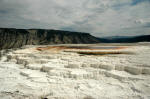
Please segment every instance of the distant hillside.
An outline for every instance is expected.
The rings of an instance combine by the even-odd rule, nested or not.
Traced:
[[[122,36],[99,38],[93,36],[88,33],[74,32],[64,31],[60,30],[56,30],[40,29],[23,29],[5,28],[0,28],[0,49],[16,48],[20,47],[24,45],[41,45],[58,44],[84,44],[101,43],[126,43],[143,42],[150,42],[150,35],[132,36],[134,37],[129,36],[131,37]]]
[[[73,32],[57,30],[53,30],[39,29],[22,29],[4,28],[0,28],[0,49],[13,48],[22,47],[20,46],[27,45],[40,45],[57,44],[68,44],[68,43],[73,44],[86,43],[84,44],[91,43],[99,43],[99,39],[93,36],[88,33]]]
[[[128,36],[130,37],[126,36],[122,36],[118,37],[120,36],[112,37],[99,38],[100,41],[104,43],[129,43],[142,42],[150,42],[150,35],[143,35],[139,36]]]

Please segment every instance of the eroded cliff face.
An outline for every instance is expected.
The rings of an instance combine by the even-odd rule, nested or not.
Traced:
[[[70,44],[89,43],[99,43],[99,40],[95,37],[87,33],[72,32],[56,30],[52,30],[36,29],[16,29],[4,28],[0,28],[0,49],[15,48],[22,47],[20,46],[27,45],[40,45],[57,44],[65,44],[69,43]]]

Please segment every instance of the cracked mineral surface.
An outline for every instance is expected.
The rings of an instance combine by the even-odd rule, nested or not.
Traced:
[[[95,46],[103,49],[96,49],[92,50],[84,47],[80,49],[81,46],[94,46],[96,45],[76,45],[80,47],[71,47],[75,45],[71,45],[56,45],[55,47],[51,46],[26,46],[19,49],[1,50],[0,73],[0,98],[3,99],[65,99],[125,99],[150,99],[150,47],[149,43],[138,43],[134,44],[121,44],[116,46],[122,46],[118,48],[112,46],[105,49],[105,47],[112,44],[102,46],[101,43]],[[91,52],[97,53],[92,55]]]

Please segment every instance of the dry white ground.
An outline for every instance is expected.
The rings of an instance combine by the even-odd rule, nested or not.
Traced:
[[[1,51],[2,56],[0,63],[0,99],[60,99],[118,99],[150,99],[150,44],[134,44],[125,50],[126,51],[134,52],[134,54],[124,54],[102,55],[80,55],[76,53],[72,52],[67,52],[61,51],[58,53],[53,53],[49,51],[37,51],[35,46],[30,46],[15,50],[11,50],[6,53],[6,51]]]

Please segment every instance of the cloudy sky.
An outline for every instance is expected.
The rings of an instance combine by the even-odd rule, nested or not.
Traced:
[[[125,36],[140,35],[144,34],[145,35],[150,34],[150,0],[0,0],[0,27],[19,28],[37,28],[52,29],[56,29],[67,30],[72,31],[87,32],[99,37],[104,36]]]

